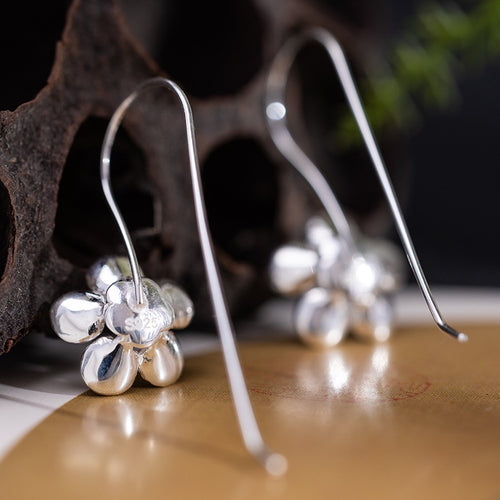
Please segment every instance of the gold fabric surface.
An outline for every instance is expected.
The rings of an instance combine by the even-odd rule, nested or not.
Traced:
[[[153,388],[139,382],[126,394],[114,397],[102,397],[87,393],[70,401],[35,428],[0,463],[0,499],[174,499],[178,498],[249,499],[273,498],[280,499],[500,499],[500,326],[462,326],[471,339],[468,344],[458,344],[434,328],[401,329],[387,345],[371,345],[349,341],[328,352],[311,351],[293,340],[272,340],[242,343],[240,352],[252,399],[263,434],[270,447],[288,456],[290,470],[283,478],[271,478],[243,451],[220,352],[188,359],[180,382],[168,388]]]

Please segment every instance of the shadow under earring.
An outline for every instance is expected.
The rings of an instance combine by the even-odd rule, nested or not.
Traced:
[[[200,243],[217,326],[241,435],[246,449],[271,475],[283,475],[287,470],[287,461],[283,456],[270,450],[263,440],[253,411],[237,351],[233,330],[226,303],[213,250],[204,202],[191,106],[182,89],[174,82],[165,78],[157,77],[145,81],[123,101],[114,113],[108,126],[101,151],[101,180],[104,193],[122,234],[128,253],[129,267],[121,259],[115,259],[111,265],[99,266],[89,274],[94,290],[101,291],[105,289],[105,294],[84,292],[75,305],[74,323],[81,327],[82,341],[93,339],[98,336],[106,324],[117,337],[108,341],[106,336],[95,340],[83,356],[82,373],[85,379],[88,368],[92,377],[97,377],[101,387],[105,387],[105,379],[117,370],[123,371],[126,382],[116,390],[123,392],[131,385],[138,367],[147,380],[151,373],[158,377],[169,368],[173,360],[183,359],[168,329],[187,326],[193,313],[191,301],[181,289],[168,282],[160,286],[147,278],[143,278],[126,224],[112,194],[110,183],[110,161],[111,151],[117,131],[128,108],[143,92],[155,88],[162,88],[172,91],[182,106],[185,121],[187,145],[195,212]],[[61,325],[71,323],[73,303],[63,300],[54,304],[53,313],[54,327],[62,333]],[[98,356],[93,354],[94,350],[104,350],[104,344],[107,350]],[[160,335],[163,340],[159,346],[157,339]],[[121,279],[130,273],[132,279]],[[177,363],[179,374],[183,363]],[[170,377],[168,383],[175,381]],[[63,339],[68,335],[60,334]]]
[[[457,331],[444,321],[427,282],[416,253],[393,187],[373,136],[341,46],[333,35],[323,28],[311,27],[287,40],[278,52],[271,65],[267,81],[265,100],[265,114],[272,140],[281,153],[307,181],[324,207],[329,219],[328,224],[314,219],[307,224],[305,244],[289,245],[277,250],[272,259],[270,267],[271,282],[278,291],[286,295],[304,294],[296,307],[295,326],[300,336],[306,343],[316,346],[328,347],[337,344],[350,329],[359,335],[382,341],[388,339],[391,333],[392,313],[390,298],[401,284],[401,264],[397,250],[387,243],[366,241],[365,249],[355,237],[351,226],[327,181],[316,166],[298,145],[288,129],[285,93],[290,71],[297,54],[306,43],[315,42],[325,49],[335,69],[389,204],[402,243],[411,267],[434,321],[441,330],[462,342],[467,340],[466,334]]]

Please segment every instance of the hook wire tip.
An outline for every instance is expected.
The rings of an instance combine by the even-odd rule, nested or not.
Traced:
[[[252,454],[259,464],[263,466],[267,473],[276,477],[284,475],[287,471],[288,467],[288,460],[282,455],[269,449],[269,448],[263,444],[254,449],[249,449],[250,453]]]
[[[268,451],[259,460],[269,474],[276,477],[283,476],[287,472],[288,466],[288,462],[286,458],[282,455],[278,453]]]
[[[438,323],[439,328],[443,331],[456,339],[460,342],[463,343],[468,341],[468,336],[464,333],[458,331],[453,328],[446,323]]]

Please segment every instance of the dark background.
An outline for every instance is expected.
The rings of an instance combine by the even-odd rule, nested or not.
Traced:
[[[421,128],[410,133],[409,150],[411,161],[410,171],[409,196],[405,204],[407,221],[430,282],[450,284],[487,285],[500,286],[500,266],[497,258],[500,248],[500,237],[498,229],[500,210],[498,192],[500,181],[497,118],[500,114],[500,61],[493,61],[483,69],[477,68],[458,79],[461,96],[461,105],[445,113],[427,111],[423,113]],[[387,31],[387,42],[398,33],[422,2],[402,2],[392,1],[390,12],[391,25]],[[469,7],[479,2],[467,2]]]
[[[460,110],[444,115],[426,114],[424,126],[412,139],[410,144],[413,166],[411,173],[411,192],[406,208],[408,222],[412,230],[416,244],[431,281],[444,283],[499,286],[500,282],[500,268],[498,260],[500,241],[498,229],[499,207],[498,188],[500,183],[497,118],[500,112],[500,101],[498,91],[500,80],[500,67],[490,67],[481,74],[466,79],[460,84],[463,102]]]
[[[460,78],[461,106],[447,112],[424,111],[420,128],[409,133],[402,141],[408,161],[403,164],[407,174],[406,184],[401,189],[407,219],[418,253],[431,283],[500,286],[500,266],[497,261],[500,244],[497,221],[500,210],[497,194],[500,179],[497,148],[498,138],[496,122],[500,112],[500,64],[491,63],[485,69],[478,69]],[[0,45],[2,49],[2,77],[0,81],[0,109],[11,109],[33,98],[45,84],[53,61],[55,44],[60,37],[69,1],[55,1],[50,3],[32,2],[9,2],[0,8],[3,23],[0,32]],[[381,50],[387,50],[408,24],[420,2],[402,2],[396,0],[389,2],[379,2],[376,21]],[[156,32],[142,29],[155,16],[141,15],[141,9],[154,9],[157,2],[150,0],[142,2],[127,2],[130,26],[145,38],[142,43],[155,47],[162,42],[155,33],[162,33],[161,19],[156,19]],[[349,3],[330,1],[333,10],[338,10],[339,19],[355,23],[369,21],[374,4],[361,2],[354,7]],[[206,87],[199,85],[197,92],[201,98]],[[214,2],[222,12],[227,4]],[[161,60],[163,55],[159,52],[153,55]],[[249,65],[256,64],[248,54]],[[132,26],[136,20],[139,28]]]

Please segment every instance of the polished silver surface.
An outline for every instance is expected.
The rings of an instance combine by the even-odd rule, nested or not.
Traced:
[[[117,335],[124,336],[136,347],[141,348],[148,347],[158,339],[162,331],[172,328],[174,320],[174,310],[170,304],[164,300],[159,285],[147,278],[142,278],[141,283],[143,302],[138,304],[136,297],[133,280],[119,281],[111,285],[106,292],[107,307],[105,317],[107,327]]]
[[[315,348],[329,348],[334,346],[343,340],[348,332],[350,310],[347,298],[341,291],[331,293],[323,288],[313,288],[304,294],[299,300],[296,305],[294,317],[297,332],[300,338],[308,345]]]
[[[353,309],[353,316],[351,320],[351,328],[354,334],[358,337],[368,341],[385,342],[389,339],[392,333],[394,314],[392,305],[390,299],[386,296],[378,296],[372,304],[368,307],[359,306]]]
[[[108,125],[104,139],[101,151],[100,172],[103,191],[109,206],[117,223],[126,247],[131,270],[137,304],[142,304],[144,300],[142,284],[142,274],[139,266],[137,257],[130,234],[120,210],[114,198],[110,182],[110,159],[116,133],[122,120],[122,116],[135,97],[134,93],[124,101],[114,113]]]
[[[307,221],[305,228],[305,238],[306,242],[314,247],[318,253],[319,259],[317,270],[317,284],[324,288],[330,289],[342,287],[341,277],[344,270],[351,262],[353,258],[356,258],[360,254],[352,254],[349,248],[342,244],[340,236],[335,233],[331,225],[323,217],[314,217]]]
[[[139,371],[142,377],[153,385],[162,387],[170,385],[177,381],[182,371],[184,362],[182,354],[175,336],[171,333],[166,333],[142,354],[140,360]]]
[[[73,292],[62,297],[52,306],[52,320],[54,328],[61,338],[70,342],[87,342],[97,337],[103,330],[105,325],[118,336],[114,338],[107,336],[97,339],[85,351],[81,365],[81,372],[85,382],[95,392],[105,395],[117,395],[129,389],[136,377],[139,364],[144,365],[141,371],[145,379],[156,385],[164,386],[177,380],[182,370],[183,359],[177,340],[167,331],[174,325],[174,309],[155,282],[147,278],[141,278],[143,302],[139,304],[136,297],[133,280],[123,278],[127,273],[126,259],[118,257],[108,257],[92,266],[89,280],[95,287],[106,288],[105,296],[89,292]],[[120,279],[107,287],[107,281],[116,278]]]
[[[122,256],[107,256],[100,259],[90,267],[86,274],[86,281],[90,289],[104,295],[106,292],[109,286],[118,281],[132,278],[132,273],[129,258]]]
[[[85,351],[82,359],[81,370],[82,377],[89,388],[99,394],[106,395],[118,395],[128,390],[132,385],[135,379],[137,372],[137,356],[131,344],[124,342],[118,337],[113,338],[105,336],[94,341]]]
[[[347,248],[339,244],[339,237],[327,223],[316,217],[306,224],[306,247],[288,245],[278,249],[275,255],[280,255],[282,249],[288,258],[285,264],[278,265],[276,257],[271,260],[271,272],[282,271],[281,287],[278,291],[306,293],[298,302],[294,318],[295,328],[301,339],[310,346],[330,347],[340,342],[348,331],[358,332],[360,337],[377,341],[387,340],[392,332],[392,316],[390,296],[398,290],[402,279],[401,254],[389,244],[385,245],[376,239],[371,245],[372,239],[364,237],[360,252],[352,256]],[[303,254],[304,248],[308,251],[308,255]],[[290,252],[290,249],[302,251]],[[358,233],[352,233],[358,238]]]
[[[403,256],[399,249],[389,241],[378,238],[364,238],[364,241],[360,242],[360,248],[363,248],[362,252],[368,260],[377,260],[380,264],[380,273],[378,285],[381,291],[388,294],[392,294],[401,289],[405,281],[406,264]]]
[[[215,258],[207,219],[197,152],[192,110],[186,95],[176,83],[165,78],[157,77],[145,81],[121,103],[113,115],[107,129],[101,153],[101,180],[106,197],[124,238],[131,263],[136,298],[138,303],[142,303],[144,299],[141,284],[140,271],[129,233],[122,216],[114,200],[109,182],[111,152],[116,133],[129,106],[144,92],[154,88],[164,88],[173,92],[181,104],[185,120],[187,144],[195,210],[200,241],[210,291],[227,371],[240,429],[246,448],[266,469],[270,474],[281,475],[286,471],[287,463],[284,457],[268,449],[263,440],[254,415],[237,352],[232,325],[230,320]]]
[[[333,229],[333,227],[322,217],[317,216],[309,218],[305,225],[305,238],[306,242],[321,252],[321,248],[325,245],[331,248],[332,244],[332,240],[340,240]]]
[[[182,329],[187,327],[190,323],[194,315],[194,307],[193,303],[185,291],[177,285],[169,281],[161,281],[160,286],[161,292],[164,299],[171,304],[174,310],[174,322],[172,328],[175,329]]]
[[[280,293],[286,295],[295,295],[300,294],[314,286],[316,282],[316,274],[319,258],[318,254],[315,250],[302,245],[286,245],[281,247],[272,254],[269,270],[270,281],[273,288]]]
[[[336,198],[324,177],[316,166],[297,144],[290,133],[287,124],[287,114],[285,98],[287,83],[291,68],[298,52],[308,43],[313,42],[320,44],[326,51],[336,71],[342,87],[366,146],[387,199],[400,237],[411,267],[434,321],[441,330],[461,341],[467,341],[467,336],[463,333],[459,332],[445,322],[439,310],[421,267],[393,187],[367,119],[341,46],[331,33],[321,27],[311,27],[288,39],[276,55],[269,71],[265,99],[265,113],[271,136],[276,146],[311,186],[325,208],[344,244],[349,248],[354,256],[358,251],[348,222]]]
[[[140,360],[144,377],[156,385],[166,385],[177,380],[183,365],[183,359],[175,337],[169,336],[168,331],[171,327],[182,328],[190,323],[194,310],[189,297],[179,287],[171,287],[165,292],[152,280],[143,277],[127,227],[114,199],[110,183],[110,157],[115,135],[124,113],[135,97],[135,93],[122,103],[113,116],[106,132],[101,154],[101,181],[105,196],[121,231],[128,253],[128,259],[120,256],[108,256],[101,259],[90,268],[86,276],[89,286],[98,293],[71,294],[60,299],[52,308],[52,321],[55,329],[62,338],[71,342],[85,342],[93,339],[101,333],[105,325],[119,337],[114,339],[107,337],[100,338],[88,347],[82,360],[81,373],[88,386],[100,394],[119,394],[127,390],[135,379]],[[192,116],[185,109],[187,121],[192,120]],[[140,90],[152,84],[149,80]],[[158,80],[153,79],[153,84],[157,86]],[[164,84],[169,81],[158,79]]]
[[[381,293],[380,284],[382,274],[382,268],[381,264],[375,257],[357,256],[351,260],[347,266],[342,271],[340,277],[341,288],[347,292],[349,297],[356,303],[368,307],[374,303],[376,297]]]
[[[104,318],[104,300],[101,295],[88,292],[71,292],[64,295],[54,302],[51,308],[50,314],[52,326],[57,335],[66,342],[75,343],[82,343],[90,341],[100,335],[105,325]]]

